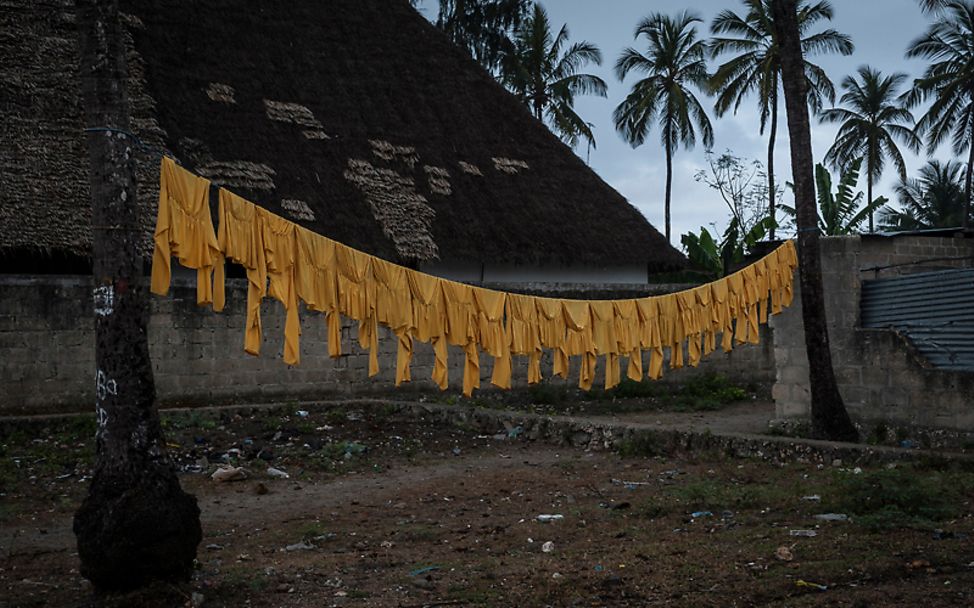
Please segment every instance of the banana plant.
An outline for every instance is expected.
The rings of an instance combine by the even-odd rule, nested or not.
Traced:
[[[822,235],[831,236],[855,234],[860,233],[860,226],[867,221],[870,215],[888,202],[887,198],[881,196],[861,207],[864,197],[863,191],[854,192],[859,177],[862,159],[860,158],[851,162],[841,176],[836,191],[832,191],[833,185],[832,176],[822,163],[815,166],[815,176],[818,204],[819,228]],[[792,219],[796,216],[794,207],[782,204],[778,206],[785,214]]]
[[[733,216],[719,243],[708,229],[702,226],[699,235],[692,233],[683,234],[681,241],[692,264],[718,277],[727,274],[731,268],[742,261],[746,253],[767,235],[771,229],[778,226],[771,217],[764,217],[746,231],[742,231],[741,223],[737,216]]]

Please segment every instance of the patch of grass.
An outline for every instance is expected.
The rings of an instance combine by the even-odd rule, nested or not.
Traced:
[[[345,422],[347,419],[347,412],[342,408],[333,408],[325,411],[325,418],[328,423],[332,425],[336,425]]]
[[[567,387],[544,383],[530,386],[528,390],[529,399],[532,404],[545,405],[557,405],[565,402],[569,397]]]
[[[616,444],[616,449],[619,455],[624,458],[640,458],[653,457],[665,455],[666,449],[664,445],[650,435],[638,435],[630,439],[624,440]]]
[[[743,482],[725,479],[701,479],[667,488],[663,493],[674,498],[680,505],[692,510],[742,510],[793,505],[798,501],[798,493],[795,488],[770,480],[766,483],[762,482]]]
[[[161,414],[161,422],[164,430],[176,430],[191,429],[214,430],[218,425],[218,421],[210,414],[197,410],[193,410],[188,412],[166,412]]]
[[[957,517],[963,512],[964,495],[974,490],[974,474],[958,472],[941,472],[930,470],[922,471],[913,467],[898,467],[854,474],[846,472],[838,473],[828,494],[827,504],[833,511],[848,513],[860,524],[870,529],[913,528],[925,529],[934,527],[935,523]]]

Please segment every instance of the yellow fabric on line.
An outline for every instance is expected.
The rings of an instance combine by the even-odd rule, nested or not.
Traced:
[[[225,302],[225,263],[223,257],[243,266],[246,271],[248,282],[247,308],[245,327],[245,352],[255,356],[259,355],[262,336],[260,313],[260,303],[266,293],[267,283],[267,273],[265,252],[261,228],[257,218],[257,208],[250,202],[221,188],[219,192],[218,218],[219,222],[218,242],[221,252],[221,258],[217,264],[214,280],[214,309],[222,312]]]
[[[286,306],[283,359],[290,365],[300,364],[299,301],[310,311],[325,313],[329,356],[341,355],[341,315],[358,322],[358,345],[369,352],[369,376],[378,374],[378,325],[386,326],[397,336],[396,386],[409,381],[415,341],[431,343],[434,352],[433,381],[444,390],[448,387],[448,344],[464,350],[463,393],[469,396],[480,384],[479,350],[495,358],[491,383],[504,389],[512,386],[512,355],[528,357],[528,383],[541,381],[541,357],[545,348],[553,352],[553,374],[567,379],[572,355],[580,358],[579,386],[587,391],[594,383],[598,357],[604,357],[605,387],[610,389],[621,381],[620,356],[628,357],[627,379],[661,378],[666,349],[672,369],[696,364],[717,347],[716,334],[721,334],[720,347],[729,352],[736,343],[759,343],[759,325],[792,303],[794,274],[798,261],[794,242],[788,241],[755,263],[717,281],[677,293],[635,299],[583,301],[510,294],[442,279],[384,261],[305,229],[221,188],[218,209],[219,232],[214,231],[209,212],[209,182],[182,169],[169,159],[163,159],[160,172],[160,200],[154,237],[152,292],[165,296],[171,280],[170,258],[198,271],[197,302],[221,311],[225,305],[225,259],[245,267],[248,283],[244,351],[257,356],[262,340],[260,301],[268,294]],[[649,351],[648,369],[643,369],[643,351]]]
[[[209,192],[210,182],[185,170],[168,157],[163,157],[160,172],[160,191],[156,226],[153,239],[154,247],[150,286],[151,293],[167,296],[171,281],[171,258],[175,256],[182,266],[197,270],[197,305],[213,304],[212,275],[214,268],[222,258],[211,218],[209,204]]]

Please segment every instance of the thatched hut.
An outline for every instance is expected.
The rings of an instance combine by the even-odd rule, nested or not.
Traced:
[[[294,0],[284,3],[231,1],[136,0],[122,3],[127,31],[130,103],[133,129],[147,148],[140,154],[139,173],[147,252],[157,190],[158,154],[169,154],[191,170],[309,228],[384,258],[462,280],[489,281],[545,280],[644,283],[648,274],[682,267],[684,260],[632,205],[593,172],[484,71],[403,0]],[[73,0],[6,0],[0,13],[0,219],[0,272],[76,272],[85,269],[92,242]]]

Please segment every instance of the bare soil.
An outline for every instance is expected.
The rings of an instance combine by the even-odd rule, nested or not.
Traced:
[[[293,410],[171,414],[166,417],[167,435],[185,487],[199,498],[204,532],[195,578],[186,585],[164,585],[143,594],[98,598],[79,573],[70,520],[84,493],[91,456],[89,419],[5,425],[0,436],[0,606],[191,606],[194,598],[213,607],[372,606],[380,607],[441,606],[970,606],[974,604],[974,502],[970,472],[949,477],[961,486],[952,516],[933,522],[914,520],[879,528],[859,520],[827,522],[814,517],[842,504],[843,479],[874,472],[802,464],[776,465],[756,460],[733,460],[704,455],[644,458],[530,443],[502,428],[487,436],[462,428],[443,428],[380,406],[358,411],[331,407],[297,415]],[[247,480],[219,484],[209,477],[222,460],[247,469]],[[268,476],[268,465],[288,472],[288,480]],[[916,469],[916,475],[947,479],[941,471]],[[556,521],[540,522],[538,515],[561,515]],[[811,530],[815,536],[792,536],[792,530]]]

